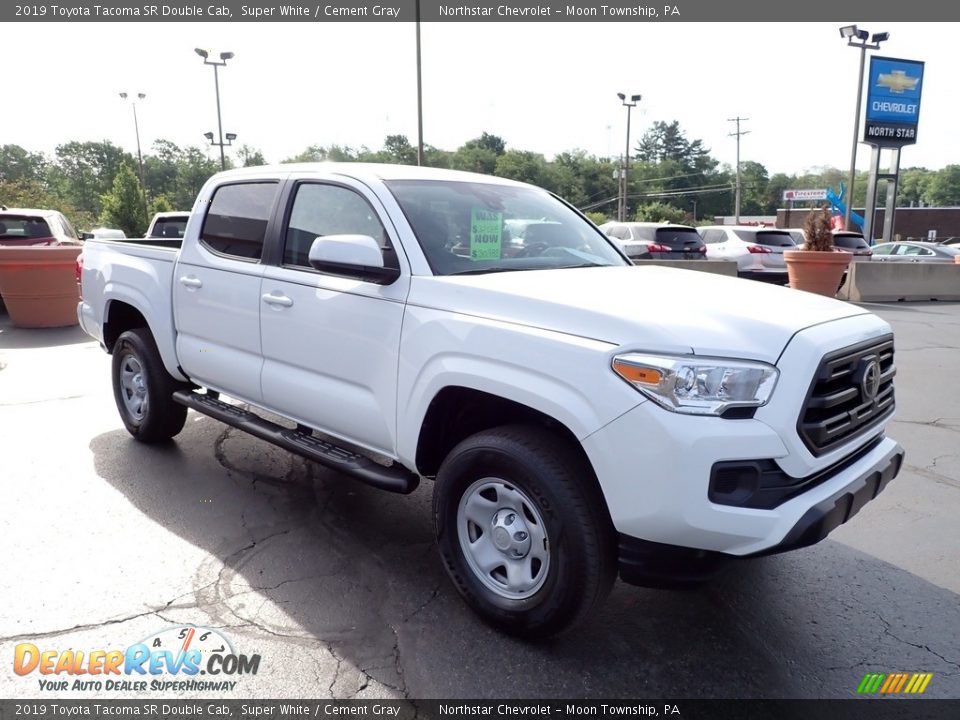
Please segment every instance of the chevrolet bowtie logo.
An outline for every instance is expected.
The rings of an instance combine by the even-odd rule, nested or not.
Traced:
[[[899,94],[907,90],[912,90],[916,88],[919,78],[907,76],[905,70],[895,70],[890,73],[879,73],[877,85],[888,88],[891,92]]]

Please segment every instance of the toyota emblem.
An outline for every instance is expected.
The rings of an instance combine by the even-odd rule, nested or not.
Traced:
[[[863,396],[866,400],[874,400],[878,394],[881,380],[881,369],[878,361],[874,359],[869,362],[865,367],[861,381],[861,388]]]

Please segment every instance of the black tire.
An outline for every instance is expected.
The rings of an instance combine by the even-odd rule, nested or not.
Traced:
[[[604,502],[587,463],[564,440],[544,429],[517,425],[485,430],[462,441],[449,454],[438,471],[433,494],[433,510],[438,546],[445,569],[462,597],[485,621],[506,632],[529,639],[549,637],[574,627],[605,599],[615,579],[617,552],[614,532]],[[507,562],[516,562],[509,553],[523,553],[523,547],[505,548],[500,545],[510,541],[510,532],[504,534],[496,524],[518,522],[500,509],[492,515],[486,542],[505,557],[503,567],[484,573],[479,567],[478,552],[463,547],[477,548],[484,538],[479,524],[466,519],[468,499],[479,496],[483,503],[482,511],[522,498],[521,530],[512,537],[539,537],[537,518],[542,519],[547,560],[532,559],[522,575],[523,589],[511,596]]]
[[[122,420],[129,433],[139,442],[154,443],[168,441],[182,430],[186,422],[187,408],[171,399],[173,392],[187,386],[170,376],[164,366],[151,333],[145,327],[123,332],[115,343],[112,356],[112,376],[115,401]],[[144,387],[146,393],[139,414],[130,407],[136,403],[134,397],[136,393],[128,386],[131,373],[138,366],[140,371],[133,373],[137,385]],[[128,388],[124,386],[126,376]]]

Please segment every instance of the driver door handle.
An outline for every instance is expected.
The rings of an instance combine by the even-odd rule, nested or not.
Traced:
[[[189,288],[198,288],[202,287],[202,281],[194,276],[181,276],[178,281],[183,285]]]
[[[284,295],[264,294],[261,299],[268,304],[276,306],[290,307],[294,304],[292,299]]]

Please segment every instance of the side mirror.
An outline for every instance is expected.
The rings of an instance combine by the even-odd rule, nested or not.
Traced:
[[[397,269],[384,267],[382,249],[375,239],[365,235],[344,234],[317,237],[312,243],[308,257],[310,265],[316,270],[331,274],[354,277],[380,284],[390,284],[398,278],[401,272]]]

